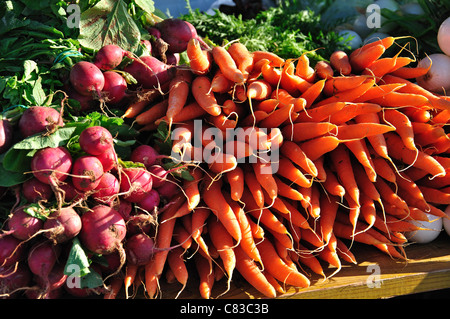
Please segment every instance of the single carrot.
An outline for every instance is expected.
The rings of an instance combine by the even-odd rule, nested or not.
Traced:
[[[377,79],[377,82],[379,82],[383,76],[393,70],[396,64],[397,59],[397,55],[393,57],[389,57],[381,58],[375,61],[365,68],[361,73],[362,75],[373,76]]]
[[[245,45],[239,42],[234,42],[229,46],[227,50],[230,54],[236,64],[238,69],[243,73],[244,79],[247,79],[253,68],[254,63],[254,59],[252,54],[250,53]]]
[[[175,76],[175,78],[171,80],[169,93],[168,98],[168,104],[166,112],[166,117],[168,121],[169,129],[169,133],[171,130],[171,125],[172,127],[174,117],[178,114],[185,105],[187,101],[190,92],[190,88],[189,83],[185,80],[185,76]]]
[[[285,61],[285,60],[273,52],[256,50],[256,51],[251,52],[255,63],[260,60],[265,59],[269,61],[269,63],[275,67],[281,67]]]
[[[344,75],[348,75],[350,74],[352,70],[347,53],[341,50],[337,50],[330,54],[330,63],[331,65],[339,74]]]
[[[255,163],[252,164],[253,171],[257,180],[261,186],[267,193],[269,195],[270,199],[274,200],[278,195],[278,191],[277,184],[273,176],[273,171],[270,163],[263,162],[259,160]]]
[[[182,284],[182,289],[178,292],[177,297],[179,296],[181,292],[185,289],[189,275],[186,265],[185,261],[183,258],[183,250],[179,247],[174,247],[169,253],[167,259],[168,265],[172,271],[177,281]]]
[[[363,167],[368,177],[371,181],[375,181],[377,177],[376,171],[371,157],[365,141],[364,139],[357,139],[355,140],[351,140],[344,142],[345,146],[350,150],[357,160]]]
[[[236,257],[236,268],[239,272],[249,284],[260,292],[265,296],[269,298],[275,298],[277,294],[275,289],[269,282],[255,262],[244,252],[240,246],[236,246],[234,250]]]
[[[339,238],[336,238],[337,245],[336,250],[337,253],[340,258],[349,263],[357,264],[357,261],[355,256],[351,251],[347,245]]]
[[[194,98],[198,104],[200,106],[208,113],[214,116],[218,116],[221,112],[221,108],[216,99],[214,95],[211,91],[211,82],[207,76],[197,76],[193,81],[191,87],[191,91]]]
[[[165,99],[153,105],[147,110],[139,114],[135,117],[135,122],[140,125],[152,124],[157,120],[166,114],[168,106],[168,99]]]
[[[230,191],[231,197],[234,201],[238,201],[241,199],[245,183],[244,182],[244,173],[243,169],[239,166],[238,165],[235,169],[230,171],[226,172],[225,176],[228,183],[230,187]]]
[[[318,172],[316,167],[313,161],[308,157],[297,143],[289,141],[285,141],[280,149],[281,153],[282,154],[304,170],[308,173],[315,177],[316,177]]]
[[[277,183],[278,193],[279,196],[290,199],[294,200],[299,201],[303,200],[303,197],[301,193],[297,191],[297,190],[286,183],[279,177],[276,175],[274,175],[275,182]]]
[[[283,156],[281,156],[279,160],[279,162],[277,174],[300,186],[305,187],[310,187],[311,183],[312,183],[312,179],[310,180],[306,177],[300,169],[293,164],[291,160]]]
[[[375,135],[383,134],[387,132],[393,131],[396,129],[391,126],[378,123],[364,122],[366,123],[360,123],[344,125],[340,125],[336,126],[336,132],[332,131],[329,133],[335,135],[339,139],[344,140],[348,140],[361,139]]]
[[[258,124],[259,127],[264,128],[272,128],[279,127],[283,122],[288,121],[293,122],[292,116],[295,114],[294,108],[294,104],[291,104],[287,106],[282,108],[277,109],[273,112],[269,114],[266,118],[262,119]]]
[[[200,45],[198,39],[192,38],[188,43],[186,53],[189,59],[189,64],[192,71],[196,74],[202,75],[208,73],[210,69],[211,65],[211,58],[208,52],[203,50]]]
[[[129,295],[129,289],[133,284],[135,280],[138,270],[139,266],[129,263],[126,265],[124,281],[125,298],[128,299]]]
[[[341,198],[345,195],[346,191],[345,189],[337,178],[336,173],[332,171],[330,167],[327,166],[324,168],[326,172],[326,178],[322,183],[322,185],[327,193],[330,195],[336,196]]]
[[[149,105],[162,95],[160,90],[155,89],[151,89],[149,90],[144,90],[144,92],[140,94],[138,94],[138,98],[134,101],[129,104],[125,112],[122,116],[122,118],[134,118],[139,114]]]
[[[198,273],[200,282],[199,283],[199,291],[202,298],[206,299],[210,299],[215,280],[214,274],[207,259],[203,257],[199,254],[195,254],[194,257],[195,266]]]
[[[335,76],[327,79],[324,86],[323,93],[328,96],[344,91],[354,88],[362,84],[367,78],[367,76],[357,75],[352,75],[348,76]]]
[[[415,144],[414,137],[414,131],[411,122],[407,116],[403,114],[400,110],[394,109],[387,109],[382,112],[382,116],[383,120],[394,127],[396,132],[401,138],[406,147],[411,150],[416,151],[418,150]]]
[[[392,188],[388,183],[381,178],[380,178],[376,180],[374,184],[381,197],[383,201],[386,205],[389,204],[393,205],[405,211],[408,211],[408,205]]]
[[[235,267],[236,267],[236,257],[234,251],[234,245],[233,238],[225,228],[222,223],[215,218],[210,218],[208,221],[208,232],[211,239],[214,245],[217,249],[221,259],[223,263],[224,269],[228,277],[227,284],[227,289],[224,293],[230,289],[230,285]]]
[[[223,196],[221,191],[222,181],[218,180],[207,183],[203,186],[202,197],[207,206],[208,206],[221,222],[233,238],[239,243],[242,237],[241,231],[236,217],[232,209]]]
[[[389,73],[391,75],[399,77],[406,79],[413,79],[426,75],[431,67],[431,63],[429,66],[425,67],[417,67],[419,66],[413,67],[408,67],[404,66],[397,69]]]
[[[175,226],[174,225],[173,235],[173,239],[177,241],[177,242],[181,245],[177,247],[181,247],[186,250],[192,247],[192,239],[191,235],[192,231],[191,222],[191,218],[186,218],[185,214],[181,219],[183,220],[183,224],[177,222]]]
[[[323,121],[327,119],[332,115],[336,113],[344,108],[346,104],[345,102],[333,102],[325,104],[319,106],[315,104],[310,108],[300,113],[296,120],[296,123],[305,122],[319,122]]]
[[[319,97],[322,92],[323,92],[326,82],[327,81],[323,79],[317,81],[311,86],[303,92],[299,97],[305,99],[306,103],[305,108],[309,108]]]
[[[328,153],[337,148],[341,141],[337,138],[333,136],[319,136],[319,137],[308,140],[299,144],[300,147],[306,155],[310,160],[314,161],[318,159],[322,156]]]
[[[234,83],[240,84],[244,82],[244,76],[242,72],[238,68],[230,53],[222,46],[216,46],[211,49],[212,56],[214,61],[218,66],[224,75],[230,80]]]
[[[268,98],[261,101],[258,101],[254,106],[254,110],[257,111],[263,111],[267,113],[271,113],[272,112],[280,105],[280,101],[276,99],[272,98]]]
[[[410,149],[405,146],[402,140],[398,135],[393,132],[385,133],[386,142],[388,147],[388,151],[391,157],[401,161],[405,164],[420,168],[426,171],[430,174],[435,177],[440,176],[444,176],[446,173],[445,168],[437,161],[431,156],[419,150],[418,151],[414,151]]]
[[[391,84],[381,84],[374,86],[370,88],[363,94],[359,97],[354,100],[355,103],[363,102],[367,102],[369,100],[383,97],[385,95],[398,90],[405,86],[407,84],[399,83],[393,83]]]
[[[287,265],[279,256],[276,251],[274,247],[269,240],[262,240],[258,245],[263,262],[267,271],[277,279],[281,281],[282,283],[304,288],[309,286],[310,282],[308,278],[299,272],[294,270]]]
[[[336,170],[336,174],[339,179],[346,190],[346,194],[349,194],[350,198],[354,200],[357,205],[359,205],[359,198],[360,190],[356,182],[352,163],[350,159],[350,155],[348,150],[345,146],[341,144],[336,147],[330,154],[330,160],[332,161],[333,165]]]
[[[272,88],[270,84],[266,81],[262,79],[258,79],[248,84],[247,89],[247,95],[248,99],[263,100],[269,98],[269,97],[272,92]]]
[[[329,62],[323,61],[318,61],[315,65],[314,69],[317,76],[321,79],[330,79],[333,77],[334,73],[334,71],[332,67]]]
[[[120,292],[122,288],[123,284],[123,280],[121,276],[115,276],[111,278],[111,281],[108,288],[110,289],[105,293],[104,298],[105,299],[116,299]]]
[[[305,52],[297,59],[297,63],[295,71],[295,74],[300,77],[311,83],[314,81],[316,75],[314,69],[310,66],[310,62],[308,57],[307,54],[309,52]]]
[[[235,114],[232,114],[228,115],[223,112],[220,114],[215,116],[211,115],[207,116],[207,120],[215,127],[219,129],[224,132],[228,129],[232,129],[236,128],[238,119],[235,116]]]
[[[425,186],[419,185],[419,188],[423,195],[425,200],[429,203],[431,203],[437,205],[449,205],[450,203],[450,193],[446,190],[437,189]]]
[[[261,185],[258,183],[257,179],[253,170],[244,170],[244,178],[245,184],[250,191],[258,207],[262,208],[264,205],[264,196],[263,194]]]
[[[233,82],[231,81],[226,77],[225,76],[219,68],[214,75],[211,80],[211,90],[212,92],[221,93],[225,93],[230,91],[233,87]]]
[[[320,106],[334,102],[352,102],[356,99],[361,96],[369,90],[375,83],[375,78],[367,78],[362,84],[356,87],[338,93],[322,100],[317,103],[316,102],[316,106]]]
[[[353,51],[349,56],[349,60],[352,67],[352,71],[355,73],[360,72],[365,69],[369,66],[375,61],[384,53],[386,49],[384,45],[380,44],[374,45],[369,46],[365,45],[362,47]]]
[[[296,142],[301,142],[321,136],[325,135],[331,131],[336,130],[337,126],[331,123],[327,122],[300,122],[284,126],[281,130],[284,138],[291,141]]]
[[[173,118],[173,123],[183,123],[200,117],[206,114],[207,113],[198,103],[194,101],[185,105]],[[167,117],[165,116],[155,121],[155,124],[159,125],[162,121],[168,122]]]
[[[377,113],[381,111],[382,107],[378,104],[366,102],[362,102],[358,103],[347,103],[342,109],[337,112],[333,114],[328,118],[329,122],[334,123],[332,124],[340,125],[344,124],[353,119],[357,116],[362,114],[373,113]]]

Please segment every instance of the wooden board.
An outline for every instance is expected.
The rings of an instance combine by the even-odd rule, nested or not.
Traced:
[[[325,280],[316,276],[311,276],[311,287],[304,289],[290,289],[284,294],[279,296],[280,299],[362,299],[387,298],[442,289],[450,288],[450,237],[443,233],[438,239],[429,244],[410,244],[406,249],[408,261],[395,261],[375,248],[357,244],[352,249],[358,261],[357,265],[344,264],[338,273],[332,277]],[[234,277],[229,291],[219,298],[244,299],[265,298],[253,288],[248,286],[247,282],[237,273]],[[197,280],[190,280],[188,285],[179,296],[180,299],[199,299]],[[170,299],[175,297],[182,286],[177,283],[169,284],[162,282],[161,286],[163,293],[161,297],[165,299]],[[217,296],[226,290],[225,279],[215,283],[213,297]],[[330,268],[325,270],[327,275],[332,274],[336,269]]]

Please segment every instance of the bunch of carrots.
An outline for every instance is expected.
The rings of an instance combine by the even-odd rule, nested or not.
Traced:
[[[203,50],[195,39],[190,41],[186,52],[190,60],[189,68],[180,68],[173,80],[164,87],[164,94],[144,107],[131,105],[125,116],[131,118],[145,130],[154,131],[162,121],[168,124],[170,132],[179,128],[172,151],[193,154],[193,120],[202,119],[203,127],[214,127],[224,131],[237,128],[249,129],[257,135],[268,135],[258,144],[246,139],[234,141],[234,153],[216,146],[228,144],[204,138],[202,146],[216,147],[215,157],[220,160],[203,163],[195,161],[187,162],[193,181],[183,181],[179,193],[175,194],[168,206],[159,216],[155,245],[159,249],[150,263],[142,266],[127,265],[125,289],[142,283],[148,296],[152,298],[164,293],[159,289],[161,280],[180,283],[184,289],[190,275],[190,263],[196,271],[202,298],[218,297],[226,293],[235,272],[266,297],[273,298],[290,287],[302,288],[310,286],[313,274],[328,278],[339,272],[343,263],[357,263],[350,247],[357,242],[375,247],[395,259],[406,260],[404,245],[408,241],[404,233],[418,229],[411,220],[427,221],[429,215],[447,218],[441,207],[450,203],[450,135],[446,129],[450,116],[450,98],[427,91],[413,82],[415,78],[426,73],[427,69],[411,66],[414,58],[399,55],[386,56],[385,51],[397,44],[392,36],[365,45],[348,54],[342,51],[333,52],[329,60],[310,65],[307,54],[287,60],[269,52],[250,52],[239,42]],[[277,169],[267,173],[271,165],[257,154],[275,151],[279,154]],[[214,283],[225,276],[228,284],[226,291],[213,293]],[[243,150],[247,161],[237,157],[236,149]]]

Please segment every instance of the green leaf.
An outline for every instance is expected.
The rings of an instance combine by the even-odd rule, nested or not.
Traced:
[[[47,135],[40,133],[26,138],[19,142],[15,144],[12,148],[18,150],[36,150],[48,147],[56,147],[65,145],[66,143],[71,137],[75,130],[75,127],[59,127],[54,133]]]
[[[93,50],[98,50],[105,45],[110,44],[114,44],[119,46],[125,50],[134,51],[137,47],[140,41],[140,32],[139,28],[127,11],[127,6],[123,0],[114,1],[112,0],[101,0],[94,6],[81,14],[79,43],[84,47]]]
[[[31,216],[39,219],[45,222],[49,213],[49,211],[45,209],[43,209],[40,205],[36,203],[33,203],[24,208],[24,212]]]
[[[134,0],[134,1],[139,8],[140,6],[140,8],[148,13],[153,13],[155,10],[154,2],[150,0]]]
[[[21,172],[16,172],[5,169],[2,162],[2,164],[0,164],[0,186],[3,187],[10,187],[21,184],[31,177],[31,175],[23,174],[21,170]]]
[[[71,275],[80,277],[84,276],[90,272],[89,265],[90,267],[90,263],[86,253],[83,248],[78,238],[74,238],[72,242],[72,246],[68,256],[64,271],[65,274],[69,276]]]

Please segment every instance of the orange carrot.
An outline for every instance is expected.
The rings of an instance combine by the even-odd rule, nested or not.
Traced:
[[[247,96],[249,99],[262,100],[266,99],[269,97],[272,92],[272,88],[270,84],[266,81],[262,79],[258,79],[248,84],[247,89]]]
[[[168,106],[168,99],[165,99],[153,105],[147,110],[137,115],[135,119],[136,123],[140,125],[152,124],[153,123],[160,118],[166,114]]]
[[[359,72],[363,70],[369,66],[375,61],[384,53],[386,49],[384,45],[380,44],[376,45],[369,45],[371,46],[365,45],[360,48],[355,50],[350,54],[349,59],[353,72]]]
[[[390,84],[381,84],[374,86],[370,88],[363,94],[359,97],[354,100],[355,103],[364,102],[366,102],[372,99],[380,98],[392,92],[394,92],[400,89],[406,85],[407,84],[399,83],[394,83]]]
[[[224,76],[220,69],[216,71],[216,72],[211,80],[211,90],[212,92],[221,93],[225,93],[230,91],[233,87],[233,82],[228,79],[228,78]]]
[[[335,50],[330,56],[330,63],[331,65],[339,74],[344,75],[349,75],[352,71],[351,67],[347,53],[341,50]]]
[[[257,50],[252,52],[252,55],[255,63],[260,60],[263,59],[267,59],[270,63],[272,65],[275,67],[281,67],[285,60],[274,53],[266,51],[261,51]]]
[[[300,99],[301,98],[305,99],[306,103],[305,108],[309,108],[319,97],[321,93],[322,93],[325,86],[326,80],[322,79],[317,81],[300,95]]]
[[[234,83],[240,84],[244,82],[244,76],[242,72],[238,68],[230,53],[223,47],[219,46],[214,46],[211,50],[212,55],[215,62],[226,77]]]
[[[323,91],[325,95],[330,96],[346,90],[354,88],[362,84],[367,78],[366,76],[358,75],[353,75],[349,76],[337,76],[330,78],[326,80],[325,86]]]
[[[439,189],[435,189],[430,187],[419,185],[419,188],[423,195],[425,200],[430,203],[437,205],[449,205],[450,203],[450,194],[447,189],[447,191]]]
[[[230,187],[230,191],[231,197],[234,201],[238,201],[241,199],[244,187],[244,174],[243,169],[239,166],[237,166],[234,170],[228,171],[225,175],[228,183]]]
[[[279,196],[294,200],[299,201],[303,200],[303,195],[294,188],[287,184],[276,175],[274,175],[274,178],[277,184],[278,192]]]
[[[257,180],[263,189],[267,192],[269,196],[272,200],[276,198],[278,194],[278,190],[276,181],[273,177],[273,173],[271,163],[267,162],[258,161],[252,164],[253,171]]]
[[[166,112],[166,117],[168,121],[169,128],[169,132],[172,125],[174,117],[178,114],[185,105],[187,101],[190,89],[189,84],[185,79],[185,76],[177,76],[173,79],[170,84],[170,88],[168,98],[168,104]]]
[[[295,71],[295,74],[300,77],[311,83],[314,81],[316,75],[314,69],[310,66],[309,59],[307,55],[307,52],[305,52],[297,59],[297,63]]]
[[[329,63],[325,61],[318,61],[315,66],[314,69],[317,76],[321,79],[330,79],[333,77],[334,73],[333,69]]]
[[[347,103],[342,109],[335,113],[330,116],[328,120],[333,124],[340,125],[345,123],[351,120],[357,116],[362,114],[373,113],[379,113],[382,109],[380,105],[374,103],[362,102],[359,103]]]
[[[242,73],[244,75],[244,79],[247,79],[253,68],[254,63],[253,56],[248,50],[246,46],[239,42],[234,42],[229,46],[227,50],[230,54],[235,62],[238,68]]]
[[[346,191],[345,189],[339,181],[336,176],[335,172],[330,169],[328,166],[324,168],[326,172],[326,178],[322,184],[322,185],[325,189],[330,195],[337,196],[341,198],[345,195]]]
[[[287,265],[279,256],[276,251],[274,247],[269,240],[262,240],[258,245],[263,262],[267,271],[282,283],[292,285],[296,287],[307,287],[311,284],[308,278],[299,272],[294,270]]]
[[[211,83],[208,77],[204,76],[197,76],[193,81],[191,90],[194,97],[197,102],[205,111],[214,116],[218,116],[221,112],[221,107],[217,103],[217,101],[214,95],[210,90],[211,86]]]
[[[202,298],[206,299],[210,299],[215,279],[214,273],[207,259],[202,256],[198,254],[194,254],[194,260],[195,264],[199,277],[200,281],[199,286],[199,291]]]
[[[331,123],[327,122],[299,122],[293,124],[287,125],[282,128],[282,133],[285,139],[295,142],[300,142],[304,141],[321,136],[325,135],[330,132],[336,129],[337,126]]]
[[[328,119],[331,115],[336,113],[341,110],[345,107],[346,103],[342,102],[333,102],[325,104],[319,106],[316,104],[312,107],[306,111],[300,113],[295,122],[320,122]]]
[[[311,159],[306,155],[298,144],[290,141],[285,141],[280,150],[282,154],[288,158],[307,172],[313,176],[317,176],[317,169],[315,165]]]
[[[211,58],[208,52],[203,50],[202,49],[198,40],[193,37],[188,43],[186,51],[188,57],[191,70],[196,74],[202,75],[208,73],[210,69],[211,65]]]
[[[350,158],[350,154],[345,146],[341,144],[336,147],[330,154],[330,158],[336,171],[337,176],[346,190],[346,194],[349,194],[350,198],[354,200],[357,205],[359,205],[359,197],[360,191],[355,179],[355,177],[352,165]]]
[[[221,187],[222,183],[221,180],[216,180],[205,184],[203,188],[202,197],[204,201],[221,222],[233,238],[239,243],[242,237],[242,236],[238,221],[233,211],[230,206],[226,201],[222,194]]]
[[[177,297],[183,291],[186,286],[189,274],[183,257],[183,250],[179,247],[174,247],[169,253],[167,259],[168,265],[172,271],[177,281],[182,284],[182,289],[178,292]]]
[[[366,143],[364,139],[360,139],[358,140],[349,140],[344,143],[347,148],[348,148],[358,161],[363,167],[367,175],[371,181],[375,181],[377,177],[373,162],[368,149]]]
[[[338,147],[341,142],[339,139],[333,136],[321,136],[316,138],[311,139],[299,144],[300,147],[306,155],[310,160],[314,161]]]
[[[344,140],[357,139],[361,139],[375,135],[383,134],[387,132],[395,130],[395,128],[391,126],[378,123],[370,123],[359,123],[355,124],[341,125],[337,126],[336,130],[335,135],[338,139]],[[332,135],[335,132],[331,132]]]
[[[304,175],[302,171],[293,164],[291,160],[283,156],[279,158],[279,162],[277,174],[300,186],[305,187],[310,187],[311,183],[312,183],[312,179],[310,180]]]
[[[274,287],[272,286],[256,264],[239,246],[238,246],[234,249],[236,257],[236,268],[241,275],[249,282],[251,286],[255,288],[265,296],[269,298],[274,298],[277,294]]]

